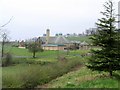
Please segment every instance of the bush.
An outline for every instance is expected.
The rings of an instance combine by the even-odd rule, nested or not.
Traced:
[[[8,66],[12,64],[12,55],[10,53],[6,53],[5,55],[6,56],[2,58],[2,66],[5,67],[3,66]]]
[[[23,83],[21,87],[24,87],[24,88],[33,88],[38,85],[38,81],[40,77],[39,76],[41,75],[39,74],[39,68],[38,67],[30,67],[28,68],[29,69],[24,72],[24,73],[21,74],[21,80]],[[39,76],[38,75],[39,75]]]

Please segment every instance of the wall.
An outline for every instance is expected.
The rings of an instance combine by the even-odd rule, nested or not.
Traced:
[[[64,50],[65,46],[58,46],[60,47],[56,46],[44,46],[43,49],[46,50]]]

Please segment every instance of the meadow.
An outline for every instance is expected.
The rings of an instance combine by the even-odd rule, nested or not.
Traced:
[[[118,71],[114,72],[114,76],[111,78],[109,77],[107,72],[102,72],[92,71],[88,69],[85,65],[88,60],[89,56],[81,56],[89,52],[91,51],[89,50],[73,50],[68,52],[68,55],[66,51],[48,51],[40,52],[36,53],[36,58],[32,58],[32,53],[30,52],[26,49],[22,49],[15,47],[7,47],[6,52],[10,52],[12,54],[13,58],[12,60],[13,64],[7,67],[3,67],[2,70],[2,82],[3,88],[42,88],[40,87],[45,88],[118,88],[120,83],[120,72]],[[58,58],[60,57],[65,57],[64,59]],[[77,70],[74,70],[75,67],[78,67]]]
[[[11,53],[13,58],[12,59],[12,65],[5,67],[2,68],[2,80],[3,88],[33,88],[37,86],[37,85],[41,85],[47,83],[53,79],[62,75],[70,71],[75,67],[78,65],[82,65],[80,58],[81,58],[80,53],[78,56],[78,51],[73,51],[69,52],[69,55],[67,55],[66,51],[48,51],[40,52],[36,53],[36,58],[32,58],[31,55],[33,54],[26,49],[23,49],[15,47],[7,47],[6,51],[4,52],[8,52]],[[59,59],[61,56],[66,58],[63,59]],[[81,53],[85,53],[87,52],[81,51]]]

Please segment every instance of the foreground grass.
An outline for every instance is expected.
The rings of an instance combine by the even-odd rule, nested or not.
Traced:
[[[0,90],[2,86],[2,67],[0,67]]]
[[[37,86],[37,85],[41,85],[47,83],[53,79],[62,75],[68,72],[74,67],[81,64],[80,61],[81,60],[67,60],[63,61],[59,61],[52,63],[42,65],[40,64],[18,64],[14,66],[4,67],[2,69],[3,72],[2,73],[3,88],[33,88]]]
[[[89,57],[82,57],[81,55],[89,52],[89,50],[76,50],[70,51],[68,55],[67,54],[65,51],[49,51],[39,52],[35,55],[38,57],[34,59],[29,57],[33,54],[26,49],[22,49],[14,47],[7,49],[8,51],[14,55],[19,56],[28,56],[28,58],[17,58],[12,61],[15,63],[15,66],[4,67],[2,70],[3,70],[2,76],[3,84],[2,82],[4,89],[5,87],[18,88],[25,87],[27,88],[32,87],[36,87],[37,85],[41,85],[45,86],[42,84],[48,83],[47,86],[47,87],[54,88],[116,88],[119,86],[118,79],[114,78],[116,77],[110,78],[107,75],[107,73],[102,74],[97,72],[93,72],[85,67],[83,67],[79,70],[74,72],[71,72],[67,74],[66,73],[70,71],[72,68],[80,63],[84,64],[87,62],[88,58]],[[67,58],[68,61],[67,62],[63,60],[64,61],[58,61],[58,56],[61,56]],[[120,72],[116,72],[119,74],[120,74]],[[118,76],[119,78],[120,76],[120,75]],[[64,74],[66,75],[63,75]],[[60,78],[57,78],[58,77]],[[55,79],[56,78],[58,79]],[[56,80],[53,80],[54,79]]]
[[[73,72],[71,72],[62,76],[63,77],[60,77],[52,81],[46,85],[47,87],[48,89],[48,87],[51,88],[117,88],[119,87],[118,83],[119,84],[118,80],[115,78],[110,78],[107,76],[108,74],[104,72],[105,73],[101,74],[97,72],[93,71],[95,72],[93,72],[85,67],[81,67],[83,68],[80,68],[80,70]]]

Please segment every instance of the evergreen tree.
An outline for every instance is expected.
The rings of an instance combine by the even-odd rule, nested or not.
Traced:
[[[97,28],[97,33],[92,36],[93,45],[99,46],[101,48],[98,50],[91,50],[92,54],[91,58],[90,58],[88,63],[87,66],[89,68],[93,70],[104,71],[109,72],[110,76],[112,76],[113,71],[118,70],[120,70],[120,45],[119,47],[120,43],[120,40],[118,32],[116,31],[115,22],[115,16],[113,6],[113,2],[110,0],[109,1],[105,3],[104,8],[105,6],[105,10],[104,12],[100,12],[102,13],[104,17],[100,19],[99,18],[97,24],[96,22]]]

